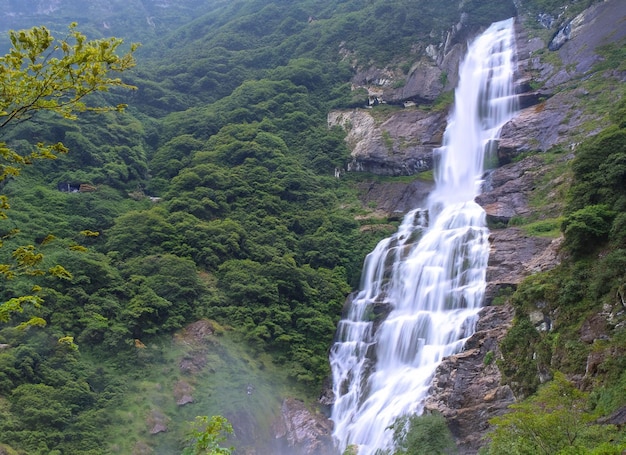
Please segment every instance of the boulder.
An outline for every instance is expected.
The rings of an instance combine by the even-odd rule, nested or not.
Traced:
[[[303,402],[292,398],[288,398],[283,401],[280,418],[274,425],[274,431],[277,439],[284,439],[288,448],[290,454],[297,455],[335,455],[334,445],[331,437],[332,429],[332,423],[327,417],[309,410]]]
[[[175,383],[174,388],[174,396],[177,405],[182,406],[194,402],[192,395],[194,389],[193,386],[184,380],[180,380]]]
[[[147,423],[149,430],[150,434],[154,435],[159,433],[168,431],[168,424],[170,419],[160,410],[156,409],[152,409],[147,418]]]

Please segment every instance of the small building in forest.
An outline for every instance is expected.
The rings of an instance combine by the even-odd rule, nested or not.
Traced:
[[[82,183],[60,182],[57,186],[58,190],[62,192],[74,193],[77,192],[91,192],[96,191],[97,188],[91,184]]]

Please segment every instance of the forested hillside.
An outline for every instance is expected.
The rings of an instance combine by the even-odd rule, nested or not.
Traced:
[[[374,65],[404,73],[463,18],[464,32],[455,37],[460,43],[491,22],[517,14],[513,2],[490,0],[447,2],[397,0],[345,1],[291,0],[112,2],[103,10],[94,2],[55,2],[24,2],[23,8],[3,11],[2,29],[47,25],[57,38],[64,38],[70,21],[91,38],[116,35],[126,44],[142,42],[134,54],[138,66],[119,76],[138,90],[94,94],[96,101],[129,105],[124,112],[81,112],[76,120],[43,112],[0,131],[0,141],[26,156],[37,142],[65,144],[70,153],[23,167],[20,175],[0,182],[0,191],[10,202],[7,219],[0,219],[0,264],[10,263],[13,250],[29,244],[44,255],[43,269],[61,264],[71,277],[21,275],[1,282],[0,303],[30,293],[35,285],[44,303],[26,306],[0,325],[0,453],[32,454],[181,453],[186,440],[184,420],[211,413],[258,423],[268,416],[242,417],[230,370],[251,375],[235,387],[278,395],[253,402],[254,412],[266,412],[285,393],[310,402],[318,397],[329,374],[327,354],[347,295],[358,286],[364,256],[397,226],[398,219],[376,218],[358,199],[358,183],[373,176],[343,172],[350,155],[343,129],[326,126],[329,110],[366,107],[367,92],[351,88],[353,74]],[[557,309],[565,298],[596,312],[616,294],[623,302],[624,238],[623,103],[606,131],[581,145],[572,166],[574,178],[564,218],[565,247],[572,259],[556,271],[533,278],[512,297],[520,316],[513,330],[523,333],[525,307],[540,300]],[[599,349],[615,353],[606,359],[606,394],[595,395],[607,415],[626,401],[617,384],[624,385],[622,331]],[[506,361],[502,371],[528,395],[539,385],[532,369],[541,361],[516,352],[529,344],[518,342],[522,333],[503,347]],[[212,338],[207,361],[200,365],[186,342],[172,345],[172,335],[197,320],[207,320]],[[592,2],[576,0],[565,13],[559,1],[522,1],[523,13],[573,16]],[[574,338],[549,366],[567,373],[580,373],[583,350]],[[178,380],[198,388],[196,403],[177,407],[162,389]],[[170,422],[168,431],[151,436],[152,420]],[[255,429],[234,439],[236,445],[254,444]],[[18,328],[32,317],[45,319],[45,327]],[[536,338],[531,341],[548,350],[556,344],[552,338]],[[196,365],[184,371],[181,358]],[[10,42],[3,36],[0,48],[9,49]],[[572,293],[547,292],[556,289],[571,289]],[[199,376],[186,374],[197,367]]]

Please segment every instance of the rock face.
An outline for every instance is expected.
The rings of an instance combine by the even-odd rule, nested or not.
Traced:
[[[586,99],[593,95],[581,89],[568,89],[567,84],[582,77],[602,57],[596,52],[599,46],[618,42],[626,37],[626,29],[623,25],[623,19],[626,15],[626,3],[618,0],[610,0],[596,3],[568,23],[561,30],[569,29],[565,39],[557,45],[551,45],[557,50],[561,65],[555,65],[541,62],[533,53],[546,47],[539,39],[528,40],[522,30],[517,40],[520,51],[520,81],[532,78],[543,84],[543,89],[526,93],[523,99],[531,99],[530,105],[523,104],[520,114],[503,128],[500,143],[501,149],[519,153],[527,151],[545,151],[555,145],[566,143],[571,145],[573,132],[580,131],[583,124],[591,118],[584,112],[583,107]],[[626,74],[613,73],[612,77],[621,82],[626,81]]]
[[[440,43],[427,46],[422,58],[413,65],[407,74],[405,82],[401,87],[394,88],[389,83],[389,78],[385,82],[381,100],[386,103],[393,104],[402,104],[408,102],[417,103],[432,102],[445,91],[450,90],[457,86],[458,80],[458,68],[467,46],[467,36],[477,32],[467,25],[467,14],[463,13],[456,24],[445,33]],[[358,78],[353,81],[358,83]]]
[[[308,409],[303,402],[292,398],[289,398],[283,401],[280,419],[274,426],[274,431],[277,439],[285,439],[286,445],[284,452],[294,455],[335,455],[333,443],[331,438],[332,424],[328,418],[319,414],[315,414]]]
[[[528,197],[534,186],[537,178],[542,175],[542,161],[534,156],[516,163],[497,168],[487,174],[483,186],[483,192],[476,198],[476,202],[483,206],[490,221],[507,224],[513,216],[528,216],[531,212],[528,202]]]
[[[475,334],[468,341],[463,352],[445,359],[436,371],[426,406],[427,411],[437,411],[444,415],[457,442],[460,454],[476,454],[483,443],[482,439],[488,428],[488,419],[504,413],[509,405],[516,401],[511,388],[501,385],[501,373],[494,363],[500,356],[498,345],[511,325],[513,310],[509,305],[501,306],[487,306],[481,311]],[[526,235],[520,228],[509,227],[502,229],[492,229],[489,240],[491,248],[488,265],[485,304],[490,305],[499,294],[508,288],[513,289],[529,274],[554,267],[559,263],[558,251],[560,240]],[[543,174],[536,158],[531,157],[520,162],[504,166],[493,171],[487,183],[488,188],[478,199],[492,220],[508,221],[512,216],[524,216],[531,212],[528,201],[537,181]]]
[[[400,110],[380,124],[368,109],[358,109],[351,111],[333,111],[328,115],[328,126],[341,125],[348,133],[346,139],[352,151],[352,160],[347,166],[347,171],[369,172],[380,175],[409,175],[432,169],[432,150],[441,145],[446,114],[442,112],[432,113],[416,110]]]
[[[384,213],[389,218],[397,218],[416,207],[426,207],[426,198],[434,186],[433,182],[416,179],[408,185],[404,183],[394,182],[364,182],[357,185],[360,195],[360,199],[365,207],[375,206],[377,211]]]
[[[518,25],[518,72],[517,83],[520,94],[520,111],[516,118],[504,126],[498,146],[498,157],[500,164],[507,164],[520,153],[531,151],[545,151],[558,144],[572,144],[572,131],[582,131],[581,126],[591,118],[583,110],[584,99],[591,95],[582,89],[562,90],[569,83],[579,78],[601,59],[597,52],[598,46],[616,42],[626,37],[626,30],[621,21],[626,15],[626,3],[618,0],[610,0],[595,4],[567,24],[562,30],[568,29],[567,37],[558,47],[559,65],[541,62],[536,51],[547,49],[547,44],[538,38],[529,39],[522,27]],[[352,159],[347,167],[347,171],[362,171],[382,175],[410,175],[430,169],[432,165],[432,150],[440,145],[447,118],[447,112],[426,112],[410,109],[400,110],[379,121],[371,110],[360,109],[347,112],[331,111],[328,120],[329,125],[342,125],[348,132],[347,141],[352,153]],[[396,89],[388,88],[397,77],[391,71],[373,68],[357,73],[353,81],[355,87],[366,87],[370,93],[384,102],[398,104],[412,101],[420,103],[432,101],[443,92],[456,86],[458,66],[466,48],[459,43],[453,44],[455,35],[451,32],[444,44],[427,52],[431,61],[420,60],[413,66],[404,86]],[[626,74],[614,74],[613,77],[622,82],[626,81]],[[537,90],[531,89],[531,79],[543,87]],[[442,76],[445,72],[447,81],[443,85]],[[462,31],[462,20],[456,27]]]
[[[561,243],[561,238],[553,239],[525,235],[521,229],[515,228],[492,230],[490,237],[490,243],[491,249],[487,272],[487,287],[485,295],[485,304],[489,305],[500,292],[506,288],[515,289],[522,279],[532,273],[551,269],[559,263],[558,249]]]

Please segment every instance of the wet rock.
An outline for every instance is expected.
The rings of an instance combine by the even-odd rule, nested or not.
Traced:
[[[475,454],[483,443],[482,438],[488,428],[488,419],[506,412],[507,407],[516,401],[512,391],[508,386],[501,385],[501,375],[495,361],[501,356],[498,345],[511,325],[514,311],[510,305],[485,307],[481,311],[475,334],[469,339],[463,352],[446,358],[437,369],[425,407],[426,411],[437,411],[446,418],[450,429],[457,442],[460,454]]]
[[[318,401],[324,410],[330,414],[330,410],[335,401],[335,397],[333,391],[332,380],[329,376],[324,380]]]
[[[284,439],[292,454],[295,455],[335,455],[331,436],[332,430],[332,422],[326,417],[320,414],[310,411],[303,402],[292,398],[288,398],[283,401],[281,409],[281,415],[279,421],[275,423],[274,428],[275,434],[277,439]]]

